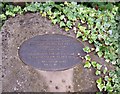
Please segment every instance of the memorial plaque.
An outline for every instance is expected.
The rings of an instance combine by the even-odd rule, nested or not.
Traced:
[[[44,35],[38,35],[32,38],[31,38],[24,42],[23,43],[20,47],[19,52],[20,59],[26,64],[42,70],[54,71],[55,70],[64,70],[73,67],[77,64],[80,64],[82,60],[79,55],[84,56],[85,56],[85,53],[83,51],[83,47],[84,47],[81,42],[74,38],[68,36],[57,34],[46,34]]]

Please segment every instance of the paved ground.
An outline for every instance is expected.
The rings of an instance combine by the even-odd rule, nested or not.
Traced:
[[[2,53],[3,51],[2,58],[2,69],[3,73],[2,78],[3,82],[3,92],[12,92],[16,91],[29,92],[44,92],[48,91],[53,92],[51,91],[60,92],[78,91],[87,92],[93,92],[98,90],[96,87],[96,85],[95,80],[99,77],[94,75],[95,70],[93,69],[84,69],[83,67],[83,63],[81,63],[75,67],[68,70],[63,71],[51,72],[43,71],[35,69],[29,66],[24,64],[19,58],[18,51],[19,46],[26,40],[34,36],[38,35],[42,35],[48,33],[52,33],[63,34],[68,36],[75,37],[75,35],[72,31],[70,32],[64,32],[64,30],[60,29],[59,26],[53,26],[50,21],[45,18],[43,18],[37,13],[27,13],[27,14],[20,16],[19,15],[13,18],[9,18],[5,23],[2,29]],[[104,60],[103,59],[99,59],[94,53],[91,53],[91,56],[93,60],[96,60],[104,64]],[[84,43],[85,46],[89,44],[85,43]]]

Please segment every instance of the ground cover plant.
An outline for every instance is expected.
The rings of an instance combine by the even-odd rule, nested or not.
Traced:
[[[2,9],[0,14],[0,18],[2,22],[1,27],[3,25],[5,20],[6,20],[10,17],[14,17],[19,14],[23,15],[27,12],[39,12],[42,16],[47,18],[51,20],[52,24],[57,24],[67,32],[69,32],[69,30],[73,30],[75,33],[77,38],[81,39],[82,41],[86,41],[90,44],[93,44],[94,46],[95,47],[91,48],[87,46],[82,50],[88,54],[82,58],[86,60],[86,61],[84,65],[84,68],[89,68],[93,67],[96,71],[95,70],[95,75],[99,75],[100,77],[97,81],[96,79],[97,86],[100,91],[115,92],[120,92],[120,72],[119,49],[118,51],[119,45],[119,39],[118,41],[119,35],[118,31],[119,21],[118,11],[119,7],[112,3],[104,4],[104,6],[100,7],[100,2],[97,6],[93,7],[89,7],[86,3],[68,2],[58,3],[52,2],[40,3],[34,2],[36,3],[26,3],[25,6],[15,6],[10,3],[0,3],[0,9]],[[110,64],[111,63],[115,68],[114,70],[110,70],[105,66],[104,66],[98,62],[92,60],[90,56],[91,51],[95,51],[99,58],[104,58],[106,62],[106,63]],[[93,3],[92,5],[96,4],[97,3]]]

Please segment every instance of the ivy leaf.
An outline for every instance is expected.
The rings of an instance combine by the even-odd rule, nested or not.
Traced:
[[[114,66],[117,62],[113,60],[113,61],[111,62]]]
[[[57,19],[53,19],[52,22],[54,24],[56,24],[58,20]]]
[[[94,42],[97,38],[97,34],[91,34],[91,38]]]
[[[4,8],[4,4],[2,3],[0,3],[0,8]]]
[[[49,9],[47,12],[47,14],[51,16],[52,15],[52,11]]]
[[[105,39],[109,36],[105,34],[103,36],[104,41],[105,40],[107,40]]]
[[[6,5],[5,9],[11,11],[13,11],[14,7],[13,5]]]
[[[56,10],[53,14],[54,17],[60,17],[57,15],[60,15],[62,13],[57,11],[56,13]]]
[[[98,78],[100,79],[96,80],[97,86],[100,91],[102,91],[104,88],[105,87],[103,83],[102,82],[102,78]]]
[[[90,48],[87,46],[84,48],[83,47],[83,51],[87,53],[91,52]]]
[[[93,44],[93,40],[92,40],[87,41],[91,44],[92,42]]]
[[[6,13],[5,14],[9,16],[13,16],[14,18],[15,15],[16,14],[10,11],[6,11]]]
[[[102,78],[100,78],[96,80],[97,85],[98,84],[102,84]]]
[[[114,91],[113,90],[113,88],[110,81],[107,81],[106,87],[106,91],[107,90],[110,92]]]
[[[69,31],[70,29],[67,27],[65,27],[65,31]]]
[[[67,21],[66,25],[67,25],[70,29],[72,25],[71,21]]]
[[[66,1],[63,3],[68,6],[68,2]]]
[[[105,40],[105,44],[108,45],[110,44],[109,40]]]
[[[94,61],[91,62],[91,63],[94,68],[97,67],[97,63]]]
[[[62,15],[60,16],[60,20],[62,20],[66,17],[63,15]]]
[[[99,55],[97,56],[102,57],[103,56],[103,52],[101,51],[100,51],[96,53]]]
[[[103,90],[105,86],[103,85],[105,84],[97,84],[98,89],[101,91]]]
[[[70,9],[69,12],[67,14],[68,19],[72,21],[75,21],[76,20],[76,16],[71,12],[70,13]]]
[[[101,73],[101,71],[97,70],[96,70],[95,74],[98,75],[102,74]]]
[[[77,5],[77,2],[72,1],[71,4],[73,6]]]
[[[91,60],[91,57],[87,54],[85,57],[86,60],[89,61]]]
[[[82,41],[84,41],[88,40],[86,36],[83,35],[82,37]]]
[[[78,30],[76,37],[77,38],[81,37],[83,34],[79,31]]]
[[[85,68],[90,68],[91,66],[91,65],[89,61],[86,61],[84,67]]]
[[[62,20],[60,23],[60,27],[66,26],[65,25],[65,24]]]
[[[105,69],[104,68],[103,72],[105,75],[107,71],[108,70],[106,66]]]
[[[22,9],[21,8],[20,6],[16,6],[15,8],[14,6],[13,12],[17,13],[18,12]]]
[[[100,22],[97,22],[96,25],[97,28],[100,28],[101,25]]]
[[[100,47],[98,45],[95,50],[96,52],[100,51]]]
[[[102,66],[102,65],[97,63],[96,66],[98,70],[100,70]]]
[[[105,81],[108,81],[109,77],[107,76],[105,76],[104,80],[105,78]]]
[[[46,17],[46,12],[43,12],[42,15],[44,17]]]
[[[37,11],[37,9],[32,3],[31,5],[26,7],[26,10],[29,11],[33,12]]]
[[[63,13],[66,14],[71,10],[67,7],[66,6],[63,10]]]
[[[103,35],[101,34],[100,35],[99,33],[98,38],[100,41],[103,37]]]
[[[85,30],[84,33],[85,36],[88,36],[90,34],[90,30]]]
[[[83,33],[85,31],[86,27],[80,26],[80,22],[78,25],[79,31],[80,29]]]
[[[108,76],[106,76],[104,77],[105,81],[111,81],[112,79]]]
[[[5,14],[0,14],[0,19],[2,20],[6,20],[7,18]]]

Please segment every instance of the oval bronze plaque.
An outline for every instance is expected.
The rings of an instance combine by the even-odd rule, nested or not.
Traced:
[[[79,64],[82,60],[78,55],[79,52],[81,56],[85,56],[85,53],[83,51],[83,47],[84,47],[81,42],[71,37],[63,35],[57,34],[46,34],[44,35],[38,35],[32,38],[31,38],[24,42],[23,43],[20,47],[19,51],[19,55],[21,59],[24,63],[32,66],[39,69],[44,70],[54,71],[55,70],[64,70],[72,67],[76,65],[77,64]]]

